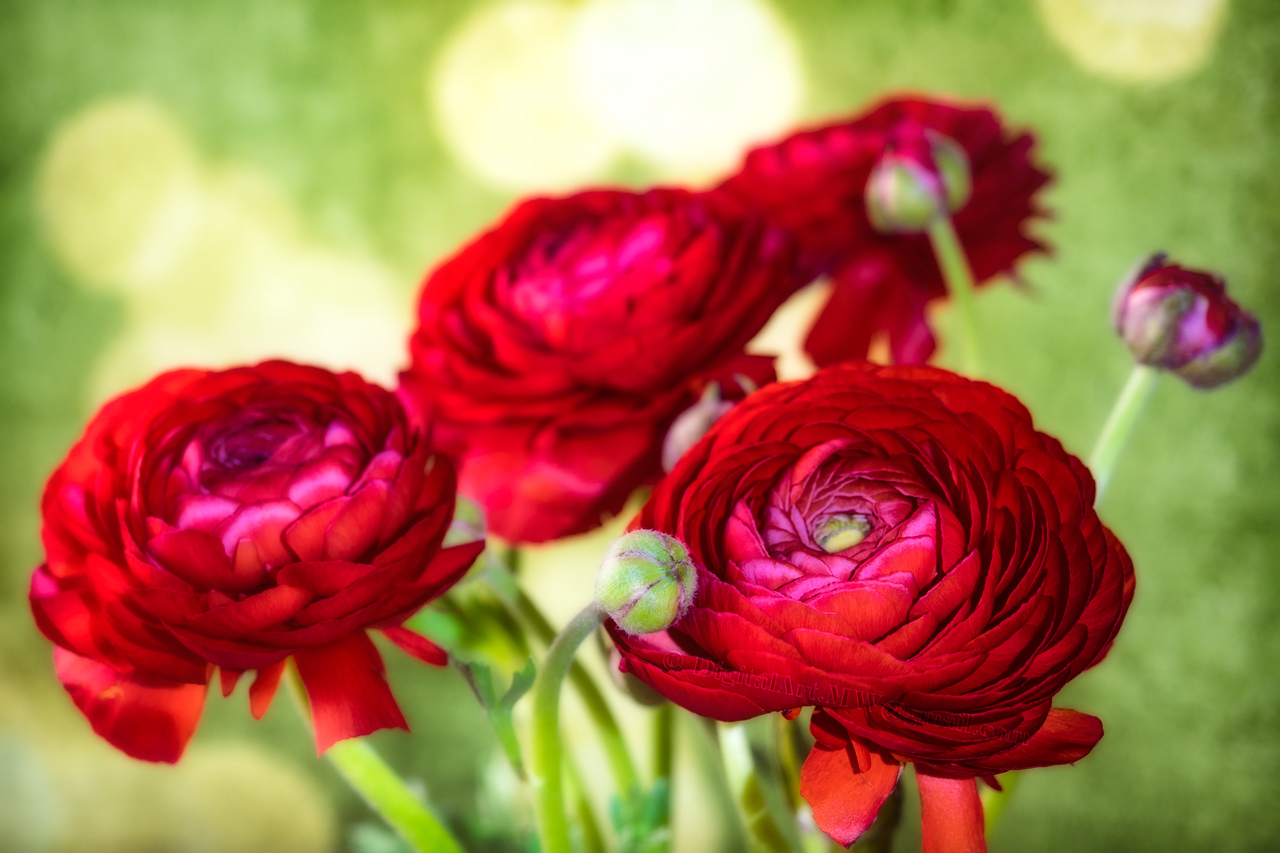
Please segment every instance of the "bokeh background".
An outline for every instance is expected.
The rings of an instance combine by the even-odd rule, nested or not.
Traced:
[[[40,558],[38,498],[42,483],[100,401],[166,367],[286,356],[394,379],[421,273],[524,194],[603,183],[708,182],[732,168],[743,147],[807,122],[848,114],[882,93],[907,89],[994,101],[1014,125],[1034,129],[1057,180],[1048,197],[1057,215],[1041,229],[1056,251],[1024,265],[1023,286],[993,286],[978,298],[989,371],[1075,452],[1085,454],[1130,366],[1106,322],[1113,285],[1139,256],[1156,249],[1221,272],[1269,330],[1280,329],[1280,11],[1273,0],[456,0],[219,0],[5,0],[0,3],[0,672],[0,849],[7,851],[395,851],[396,846],[314,750],[287,700],[254,724],[242,693],[211,702],[189,755],[175,768],[133,764],[97,740],[60,689],[24,602],[28,575]],[[1163,381],[1100,510],[1133,553],[1139,577],[1134,607],[1109,659],[1064,690],[1059,703],[1102,716],[1108,735],[1078,766],[1028,772],[991,840],[993,851],[1249,851],[1280,845],[1280,371],[1273,348],[1248,378],[1209,395]],[[374,738],[475,850],[527,850],[528,814],[516,783],[461,677],[388,655],[392,681],[416,733]],[[557,621],[584,605],[607,532],[531,553],[525,569],[534,594]],[[706,782],[706,754],[686,721],[678,730],[676,851],[733,850],[742,842],[706,828],[718,792]],[[759,346],[785,349],[784,372],[803,373],[796,337],[823,294],[818,284],[786,309]],[[612,702],[643,744],[646,712],[616,693]],[[604,780],[592,737],[578,743],[586,775]],[[919,848],[912,808],[896,849]]]

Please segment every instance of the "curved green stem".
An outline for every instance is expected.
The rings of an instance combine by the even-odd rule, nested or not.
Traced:
[[[1099,503],[1114,471],[1115,466],[1140,414],[1153,391],[1159,376],[1159,370],[1138,363],[1134,369],[1112,409],[1090,456],[1089,467],[1097,483],[1095,503]]]
[[[387,822],[413,850],[419,853],[463,853],[462,848],[443,825],[406,785],[396,773],[362,737],[340,741],[329,748],[324,754],[336,767],[344,778],[369,806]],[[310,727],[311,719],[309,702],[297,671],[290,660],[287,671],[287,680],[291,694],[301,715]]]
[[[544,659],[533,690],[532,780],[542,853],[572,853],[564,804],[561,768],[561,743],[559,727],[559,708],[561,687],[578,648],[604,621],[606,614],[593,602],[572,620],[552,643]]]
[[[961,362],[966,373],[971,376],[978,376],[981,372],[981,362],[974,297],[975,284],[973,274],[962,245],[956,233],[950,217],[944,216],[933,222],[928,231],[929,239],[958,313],[958,333]]]
[[[639,786],[639,777],[624,736],[604,696],[587,670],[580,663],[574,662],[569,671],[569,679],[582,701],[599,735],[620,795],[624,797]],[[509,604],[543,644],[551,645],[557,632],[525,591],[519,585],[509,569],[497,559],[492,561],[492,570],[502,574],[502,585],[511,593]]]

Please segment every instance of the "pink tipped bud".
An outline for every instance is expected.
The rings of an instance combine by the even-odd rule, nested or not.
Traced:
[[[930,130],[889,143],[869,175],[865,196],[869,220],[878,231],[889,233],[916,233],[925,231],[937,220],[961,209],[969,199],[972,187],[969,161],[964,149],[953,140]]]
[[[1172,371],[1195,388],[1208,389],[1224,384],[1247,372],[1258,359],[1263,345],[1259,320],[1227,297],[1224,278],[1213,273],[1189,269],[1167,261],[1167,256],[1159,252],[1122,283],[1118,291],[1113,314],[1113,324],[1139,363]]]
[[[606,554],[596,580],[596,602],[621,629],[631,634],[647,634],[664,630],[684,615],[695,597],[697,583],[697,569],[683,543],[670,535],[654,530],[640,529],[626,533],[612,544]]]

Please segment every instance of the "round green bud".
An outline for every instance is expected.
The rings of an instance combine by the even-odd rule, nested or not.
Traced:
[[[685,546],[678,539],[658,531],[641,529],[626,533],[611,545],[603,560],[596,582],[596,603],[625,631],[631,634],[646,634],[664,630],[680,618],[692,603],[696,591],[697,571]]]
[[[972,189],[972,181],[967,154],[957,142],[931,131],[926,131],[921,137],[902,140],[885,151],[871,171],[865,193],[868,217],[875,228],[883,233],[918,233],[926,231],[938,219],[956,212],[968,202]]]

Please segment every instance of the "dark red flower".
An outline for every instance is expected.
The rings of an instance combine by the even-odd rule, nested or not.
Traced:
[[[642,193],[602,190],[520,203],[503,221],[437,268],[423,286],[410,369],[401,375],[402,394],[412,406],[436,418],[438,442],[459,457],[460,491],[483,505],[492,531],[513,542],[541,542],[589,530],[620,508],[635,488],[658,477],[663,436],[676,415],[696,402],[707,383],[716,380],[727,395],[741,397],[738,373],[761,385],[773,378],[771,359],[743,355],[743,348],[795,286],[796,257],[785,234],[724,210],[717,199],[670,188]]]
[[[1217,274],[1190,269],[1168,261],[1163,253],[1154,255],[1120,286],[1114,308],[1113,324],[1139,363],[1171,371],[1196,388],[1207,389],[1227,383],[1250,370],[1262,352],[1261,323],[1227,296],[1225,280]]]
[[[1029,413],[1013,397],[990,385],[931,368],[847,363],[823,370],[809,381],[772,385],[748,397],[722,418],[657,487],[633,525],[668,533],[685,543],[699,570],[695,603],[667,632],[632,637],[610,625],[626,670],[690,711],[727,722],[814,705],[811,728],[817,743],[803,767],[801,789],[821,827],[846,846],[865,830],[896,783],[902,763],[914,761],[926,799],[926,824],[932,814],[981,815],[973,779],[1014,769],[1072,762],[1086,755],[1102,735],[1101,723],[1091,716],[1050,706],[1063,685],[1106,655],[1130,602],[1135,585],[1129,556],[1093,510],[1094,482],[1086,468],[1054,439],[1035,430]]]
[[[869,221],[865,193],[874,166],[886,152],[911,147],[931,133],[956,142],[968,157],[972,184],[971,197],[952,218],[979,284],[1012,270],[1021,257],[1046,246],[1027,232],[1032,219],[1045,214],[1035,196],[1051,177],[1031,161],[1034,137],[1010,132],[994,109],[913,97],[887,99],[854,119],[798,132],[779,142],[750,151],[740,171],[723,183],[718,190],[794,233],[810,255],[814,273],[831,275],[836,285],[831,300],[810,331],[804,347],[819,366],[865,357],[875,333],[887,332],[893,359],[899,363],[922,363],[931,356],[936,344],[925,319],[924,306],[947,295],[946,286],[925,235],[880,233]]]
[[[167,373],[105,404],[46,485],[42,506],[46,562],[33,573],[29,600],[39,629],[54,643],[57,675],[98,734],[134,758],[175,762],[196,728],[215,666],[226,696],[246,670],[257,670],[249,698],[256,718],[267,711],[288,658],[293,657],[311,703],[319,751],[342,739],[406,723],[386,683],[382,661],[365,629],[376,628],[410,654],[432,664],[445,664],[445,652],[400,625],[413,613],[460,578],[484,545],[480,542],[440,549],[454,508],[455,478],[448,460],[432,456],[423,432],[411,430],[396,396],[357,377],[278,361],[218,372],[183,370]]]

